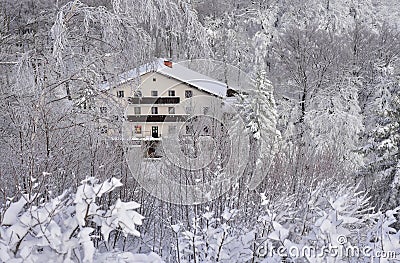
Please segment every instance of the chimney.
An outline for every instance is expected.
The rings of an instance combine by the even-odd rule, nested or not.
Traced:
[[[164,65],[170,68],[172,68],[172,61],[166,60],[164,60]]]

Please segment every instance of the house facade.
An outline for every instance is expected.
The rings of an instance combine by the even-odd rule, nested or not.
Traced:
[[[132,140],[138,145],[146,146],[149,150],[147,155],[154,155],[155,149],[164,138],[178,135],[187,136],[196,133],[202,135],[212,135],[216,125],[215,120],[222,117],[214,114],[220,112],[230,90],[226,84],[211,78],[188,68],[181,64],[158,58],[156,61],[143,66],[139,68],[123,74],[116,85],[108,89],[109,93],[126,103],[126,112],[124,127],[124,138]],[[205,120],[204,116],[209,116]]]

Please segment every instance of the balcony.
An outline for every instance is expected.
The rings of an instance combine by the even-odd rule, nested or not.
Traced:
[[[189,115],[127,115],[127,120],[131,122],[141,122],[139,123],[148,122],[184,122],[191,116]]]
[[[158,104],[179,104],[180,102],[180,98],[178,97],[130,97],[129,96],[128,101],[130,104],[151,104],[149,105]]]

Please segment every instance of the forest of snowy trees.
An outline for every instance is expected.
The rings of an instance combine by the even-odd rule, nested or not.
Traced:
[[[400,259],[400,5],[396,0],[142,0],[20,0],[0,0],[0,262],[351,262],[394,262]],[[100,84],[114,79],[122,73],[161,57],[177,60],[211,59],[237,68],[250,78],[248,92],[237,95],[237,110],[242,116],[249,141],[248,161],[242,176],[223,194],[211,201],[192,205],[173,204],[156,198],[141,187],[129,169],[123,143],[106,137],[97,130],[99,120],[117,129],[122,128],[124,109],[112,96],[107,102],[115,118],[102,116],[94,105],[96,98],[101,95]],[[351,254],[297,255],[291,252],[311,246],[323,251],[329,245],[343,249],[370,248],[366,253]],[[284,247],[286,253],[270,253],[273,247]]]

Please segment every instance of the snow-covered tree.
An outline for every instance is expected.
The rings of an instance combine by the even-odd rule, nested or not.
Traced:
[[[350,174],[356,172],[359,167],[363,164],[362,156],[357,151],[359,144],[359,137],[363,129],[363,120],[358,102],[358,90],[352,78],[348,77],[333,84],[324,89],[318,90],[309,103],[310,108],[305,117],[305,121],[310,131],[306,136],[309,144],[317,155],[326,152],[335,152],[339,159],[342,168]]]
[[[280,139],[280,133],[277,129],[277,114],[273,91],[273,87],[271,83],[267,78],[265,68],[259,64],[254,70],[251,88],[246,91],[245,94],[240,94],[237,96],[238,100],[238,108],[243,116],[243,120],[250,135],[250,165],[246,168],[254,171],[250,173],[253,176],[249,185],[251,189],[255,188],[267,174],[267,172],[271,165]]]
[[[256,70],[253,89],[249,90],[249,102],[252,108],[252,112],[248,116],[249,120],[248,127],[253,136],[259,143],[259,153],[257,163],[257,173],[265,173],[271,164],[279,143],[280,133],[277,129],[277,114],[273,91],[273,86],[266,76],[266,72],[264,68],[258,68]]]
[[[149,262],[162,262],[161,258],[153,253],[146,255],[136,255],[131,252],[123,252],[115,253],[119,250],[114,245],[120,235],[127,237],[129,234],[139,238],[140,234],[136,227],[142,224],[143,217],[136,211],[141,205],[133,201],[129,202],[122,202],[119,198],[114,204],[106,207],[98,203],[104,194],[109,194],[116,188],[122,185],[118,179],[112,178],[100,184],[93,178],[87,178],[78,188],[75,194],[68,191],[57,197],[45,202],[41,193],[37,192],[32,196],[23,194],[18,201],[9,203],[1,218],[0,231],[0,261],[5,262],[37,262],[42,261],[85,262],[95,262],[100,259],[117,260],[121,262],[131,262],[137,260],[145,260]],[[99,248],[104,246],[105,250]]]
[[[393,74],[393,69],[390,65],[386,66],[376,65],[376,69],[379,74],[374,86],[374,92],[370,101],[366,109],[366,125],[367,131],[365,145],[362,150],[366,155],[367,159],[366,168],[363,172],[367,185],[372,188],[375,196],[381,205],[393,206],[398,205],[399,158],[400,142],[399,130],[400,124],[400,83],[398,77]]]

